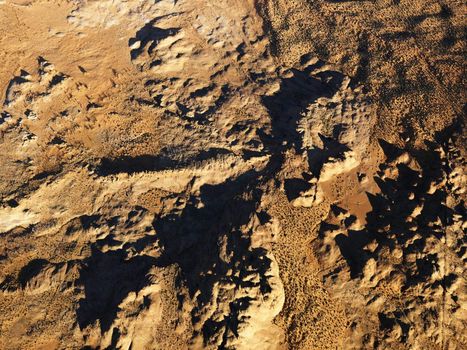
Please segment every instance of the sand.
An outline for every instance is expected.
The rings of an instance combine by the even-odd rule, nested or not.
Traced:
[[[466,174],[464,123],[465,4],[459,1],[361,1],[170,0],[148,1],[126,0],[78,1],[0,0],[0,148],[0,349],[390,349],[463,349],[467,347],[466,247]]]

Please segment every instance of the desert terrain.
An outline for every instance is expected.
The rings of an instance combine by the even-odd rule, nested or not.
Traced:
[[[127,350],[250,349],[279,350],[370,349],[461,350],[467,348],[467,248],[465,99],[466,3],[458,0],[384,0],[366,1],[312,0],[0,0],[0,303],[0,349],[118,349]]]

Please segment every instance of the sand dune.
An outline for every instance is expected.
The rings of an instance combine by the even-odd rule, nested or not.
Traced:
[[[463,349],[467,346],[466,251],[466,195],[464,113],[462,15],[466,6],[460,2],[378,1],[374,2],[340,1],[163,0],[153,1],[120,0],[88,1],[0,0],[0,59],[0,166],[0,349]]]

